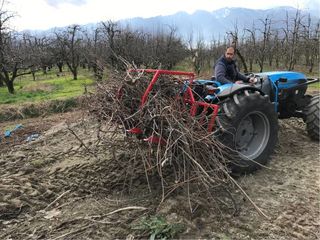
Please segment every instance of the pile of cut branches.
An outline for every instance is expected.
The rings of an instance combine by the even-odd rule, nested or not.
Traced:
[[[159,188],[162,194],[161,201],[174,192],[186,191],[190,200],[198,197],[204,199],[217,197],[217,191],[223,195],[227,193],[236,208],[234,200],[229,193],[235,186],[245,193],[230,175],[228,168],[233,152],[217,140],[214,132],[208,132],[208,120],[212,116],[207,116],[206,121],[198,120],[204,115],[191,116],[189,105],[182,96],[183,90],[186,86],[186,79],[177,78],[173,76],[162,75],[153,87],[144,104],[141,104],[141,99],[152,78],[152,75],[137,73],[119,73],[111,75],[107,81],[98,83],[96,94],[91,97],[88,103],[91,112],[100,123],[98,142],[109,149],[118,163],[119,171],[124,172],[123,166],[126,166],[125,173],[120,175],[125,179],[118,179],[118,182],[123,182],[122,186],[135,187],[144,179],[150,190]],[[115,167],[111,171],[117,171]]]

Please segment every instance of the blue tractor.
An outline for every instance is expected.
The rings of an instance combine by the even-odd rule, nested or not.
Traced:
[[[249,173],[266,164],[274,150],[278,140],[278,119],[284,119],[294,117],[303,119],[305,123],[308,134],[312,140],[319,141],[319,95],[314,96],[308,95],[306,91],[309,84],[319,82],[319,79],[309,79],[303,73],[286,71],[266,72],[250,75],[254,80],[254,84],[221,84],[213,78],[209,80],[195,80],[195,74],[191,72],[174,71],[157,69],[134,69],[129,72],[153,74],[152,78],[141,98],[138,109],[133,109],[132,113],[139,111],[146,105],[150,94],[158,92],[161,85],[160,76],[165,75],[177,76],[182,86],[178,84],[177,92],[173,91],[174,99],[182,99],[184,104],[190,112],[191,116],[195,117],[209,132],[229,149],[234,160],[231,169],[234,173]],[[138,136],[148,142],[160,144],[165,142],[165,136],[156,137],[152,134],[153,129],[139,121],[128,124],[127,132]],[[120,87],[119,98],[126,92]],[[186,77],[183,81],[180,77]],[[131,105],[132,99],[129,99]]]
[[[248,173],[253,171],[266,164],[274,150],[278,139],[278,119],[284,119],[294,117],[302,118],[306,124],[306,128],[309,136],[313,140],[319,141],[319,95],[313,96],[306,94],[308,85],[319,81],[319,79],[309,79],[303,73],[285,71],[277,72],[265,72],[257,74],[252,74],[256,83],[250,85],[246,84],[226,84],[222,85],[214,79],[208,80],[194,80],[192,88],[194,95],[197,100],[219,105],[219,112],[216,117],[216,123],[219,127],[215,134],[222,142],[231,149],[237,151],[237,160],[232,168],[233,172],[244,173]]]

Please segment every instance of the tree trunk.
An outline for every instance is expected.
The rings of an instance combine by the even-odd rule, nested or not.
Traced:
[[[77,72],[78,65],[74,65],[72,64],[67,62],[67,65],[69,69],[73,75],[73,80],[77,80],[77,76],[78,70]]]
[[[288,70],[291,71],[293,71],[295,66],[295,60],[294,56],[293,56],[290,62]]]
[[[59,62],[56,64],[58,68],[60,73],[62,73],[63,69],[63,63]]]
[[[308,62],[309,63],[308,67],[309,65],[309,73],[312,73],[313,72],[314,62],[315,62],[313,57],[311,56]]]
[[[32,73],[33,81],[37,80],[36,79],[35,72],[33,70]]]
[[[236,48],[236,52],[240,59],[242,64],[243,64],[244,69],[244,73],[248,73],[248,70],[247,65],[244,58],[241,54],[239,50],[237,49]]]
[[[47,73],[47,66],[42,66],[42,70],[44,75],[48,74]]]
[[[4,87],[4,82],[1,77],[0,75],[0,87]]]
[[[10,94],[14,94],[15,90],[14,89],[13,81],[7,81],[6,83],[8,90]]]
[[[77,70],[73,70],[72,72],[73,76],[73,80],[77,80]]]
[[[258,63],[260,68],[260,71],[258,72],[263,72],[263,62],[259,61]]]
[[[252,72],[253,72],[253,59],[251,60],[250,58],[249,63],[249,71]]]

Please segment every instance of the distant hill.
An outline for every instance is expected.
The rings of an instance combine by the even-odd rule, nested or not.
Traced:
[[[233,31],[237,25],[240,35],[245,27],[251,29],[254,23],[255,28],[262,28],[262,24],[261,20],[267,19],[272,19],[272,27],[278,29],[285,26],[286,15],[288,15],[291,20],[295,15],[297,10],[296,8],[283,6],[285,7],[280,7],[263,10],[250,9],[244,8],[224,8],[213,11],[197,11],[191,14],[184,12],[177,12],[176,14],[164,16],[158,16],[147,18],[143,18],[139,17],[117,21],[121,26],[126,27],[128,26],[132,29],[137,29],[149,32],[156,32],[165,29],[169,29],[168,26],[176,28],[178,34],[186,40],[187,40],[192,33],[195,39],[200,35],[205,41],[218,40],[218,39],[222,40],[226,34],[226,32]],[[305,21],[310,13],[314,25],[319,19],[319,14],[314,10],[310,11],[302,11]],[[46,35],[52,33],[53,29],[50,29],[45,31],[26,31],[36,35]],[[98,23],[92,23],[82,26],[90,30],[97,28]],[[64,29],[60,27],[59,29]]]
[[[262,21],[268,17],[268,19],[272,19],[273,28],[280,28],[284,26],[287,13],[291,19],[295,16],[297,9],[290,7],[278,7],[265,10],[259,10],[243,8],[223,8],[211,12],[207,11],[197,11],[192,14],[189,14],[185,12],[179,12],[175,14],[166,16],[159,16],[148,18],[139,18],[125,19],[118,22],[123,26],[129,26],[133,29],[142,29],[149,32],[155,32],[166,26],[176,27],[177,31],[183,38],[188,39],[188,38],[192,32],[195,38],[199,36],[208,41],[212,40],[213,38],[217,40],[222,39],[228,31],[234,31],[236,24],[241,34],[244,28],[252,28],[254,23],[256,29],[262,27]],[[309,12],[303,11],[302,14],[306,16],[311,15],[314,23],[319,22],[319,16],[316,16],[315,12]]]

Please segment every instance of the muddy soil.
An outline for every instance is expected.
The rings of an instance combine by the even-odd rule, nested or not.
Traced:
[[[177,193],[159,205],[159,196],[156,190],[151,192],[143,182],[135,181],[129,188],[116,181],[131,172],[126,165],[111,165],[112,161],[116,161],[117,157],[103,146],[95,144],[97,124],[84,113],[78,111],[44,118],[27,119],[23,121],[0,123],[1,138],[5,129],[12,128],[18,124],[22,124],[23,128],[15,131],[11,138],[3,139],[0,145],[0,239],[131,239],[148,238],[148,234],[134,230],[134,226],[144,217],[149,215],[160,214],[166,217],[168,221],[182,223],[185,229],[177,237],[181,239],[283,239],[320,239],[320,193],[319,143],[311,141],[306,134],[304,123],[298,119],[280,120],[279,142],[276,152],[267,168],[262,169],[251,175],[241,177],[236,180],[265,215],[259,214],[250,202],[237,190],[231,193],[236,198],[232,208],[229,204],[222,208],[211,207],[214,203],[199,203],[190,211],[189,201]],[[32,141],[25,141],[31,134],[39,134]]]

